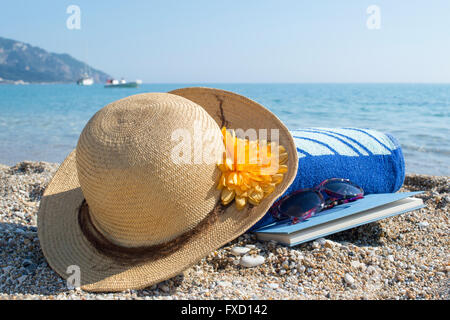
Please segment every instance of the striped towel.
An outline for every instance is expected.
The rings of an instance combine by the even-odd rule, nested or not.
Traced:
[[[375,193],[385,193],[396,192],[402,186],[405,174],[405,164],[401,148],[396,139],[389,134],[385,134],[374,130],[354,128],[341,128],[337,129],[321,128],[305,128],[290,131],[296,144],[299,161],[298,171],[295,180],[284,195],[289,194],[296,190],[303,188],[310,188],[316,186],[326,179],[333,178],[345,178],[350,180],[363,188],[366,194]],[[272,222],[271,217],[267,213],[252,229],[257,228]]]

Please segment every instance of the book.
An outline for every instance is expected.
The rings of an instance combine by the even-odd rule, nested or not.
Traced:
[[[335,233],[393,216],[425,207],[421,198],[413,198],[414,195],[422,193],[422,191],[418,192],[388,193],[366,195],[363,199],[339,205],[327,210],[322,211],[307,220],[294,224],[293,225],[289,219],[281,220],[258,229],[254,231],[259,240],[274,240],[289,246],[293,246]]]

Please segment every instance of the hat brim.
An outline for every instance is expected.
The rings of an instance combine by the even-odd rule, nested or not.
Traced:
[[[265,108],[253,101],[239,95],[221,90],[205,88],[185,88],[170,93],[184,96],[202,106],[220,125],[224,114],[229,128],[256,128],[279,129],[280,142],[288,151],[288,170],[283,181],[272,194],[267,197],[257,206],[239,211],[232,204],[219,218],[216,223],[212,224],[201,237],[192,237],[177,250],[162,258],[147,261],[137,265],[126,265],[119,263],[97,251],[83,235],[78,222],[78,211],[84,199],[77,176],[76,161],[76,149],[66,158],[45,190],[38,213],[38,234],[43,252],[50,266],[65,279],[78,274],[82,290],[97,292],[106,291],[122,291],[128,289],[141,289],[175,276],[196,263],[214,250],[233,240],[251,227],[265,214],[272,204],[291,184],[297,172],[298,160],[294,142],[288,130],[278,118]]]

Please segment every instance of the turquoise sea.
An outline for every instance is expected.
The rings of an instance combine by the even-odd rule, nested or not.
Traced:
[[[407,172],[450,176],[450,85],[430,84],[202,84],[202,86],[214,87],[237,92],[257,101],[272,110],[291,129],[302,127],[353,127],[370,128],[393,134],[401,143],[405,157]],[[100,108],[113,101],[133,94],[145,92],[164,92],[194,84],[145,84],[137,89],[105,89],[102,84],[87,87],[65,84],[56,85],[0,85],[0,163],[10,165],[23,160],[61,162],[76,145],[79,134],[90,117]]]

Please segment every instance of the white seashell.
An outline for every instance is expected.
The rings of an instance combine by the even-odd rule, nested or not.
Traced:
[[[255,256],[246,255],[242,257],[240,261],[240,264],[245,267],[254,267],[263,264],[265,260],[265,258],[259,255],[257,256]]]
[[[234,255],[237,256],[244,255],[250,251],[250,248],[240,247],[236,246],[238,247],[233,247],[230,252]]]

